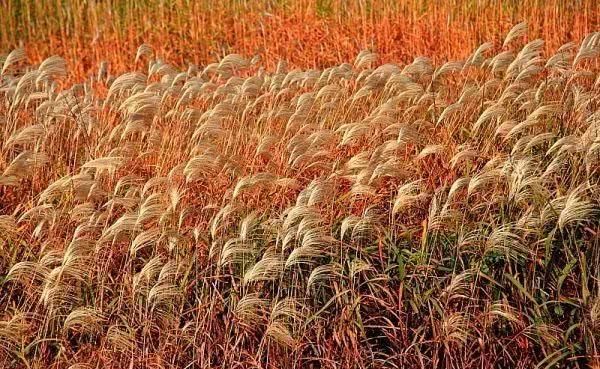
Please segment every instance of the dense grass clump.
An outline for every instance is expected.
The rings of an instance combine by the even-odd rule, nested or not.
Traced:
[[[324,69],[290,70],[283,61],[275,69],[263,69],[259,60],[232,54],[210,64],[181,71],[162,60],[148,44],[140,47],[128,73],[112,76],[106,65],[79,83],[72,83],[65,59],[55,56],[31,66],[21,48],[2,58],[0,82],[0,364],[4,368],[510,368],[587,367],[597,362],[600,339],[600,76],[600,32],[546,54],[543,40],[527,40],[525,24],[518,24],[501,43],[484,43],[463,60],[436,64],[424,56],[404,65],[379,64],[377,54],[364,50],[353,61]]]

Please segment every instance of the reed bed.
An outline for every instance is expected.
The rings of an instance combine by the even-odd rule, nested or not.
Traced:
[[[0,3],[0,53],[7,53],[13,48],[24,46],[32,63],[39,63],[48,57],[57,54],[79,63],[71,66],[69,76],[73,83],[80,82],[94,72],[99,62],[108,61],[116,74],[130,71],[137,45],[151,43],[159,54],[181,69],[186,69],[189,63],[206,65],[231,53],[253,56],[260,55],[268,69],[274,69],[279,59],[284,59],[294,68],[308,69],[313,68],[323,69],[350,61],[363,49],[376,50],[382,63],[410,63],[415,56],[426,55],[436,63],[465,59],[474,48],[487,41],[500,42],[513,25],[522,21],[528,21],[530,37],[545,39],[545,51],[555,50],[566,42],[578,40],[600,28],[600,8],[595,0],[566,1],[562,0],[454,0],[442,1],[420,0],[364,0],[356,1],[334,0],[195,0],[105,0],[101,1],[55,0],[40,1],[24,0],[6,0]]]
[[[9,368],[585,368],[597,365],[600,340],[600,63],[600,33],[592,33],[547,53],[543,40],[527,38],[527,24],[517,24],[501,42],[480,44],[463,59],[439,63],[423,56],[402,64],[383,63],[373,51],[362,51],[352,60],[322,69],[296,69],[282,61],[271,70],[258,59],[233,54],[181,71],[150,45],[139,46],[125,73],[116,73],[104,62],[89,76],[73,84],[69,62],[57,55],[32,64],[23,49],[15,49],[2,59],[0,83],[0,367]]]

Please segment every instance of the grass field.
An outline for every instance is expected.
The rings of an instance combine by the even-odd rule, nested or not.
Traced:
[[[103,1],[53,0],[38,1],[26,0],[5,0],[0,7],[0,42],[6,53],[25,44],[31,62],[38,63],[51,55],[59,55],[68,60],[71,82],[79,82],[96,72],[99,62],[108,61],[113,74],[121,74],[131,69],[137,47],[143,43],[152,45],[160,57],[185,70],[189,63],[205,65],[233,52],[251,57],[258,53],[263,59],[262,65],[274,69],[280,59],[285,59],[294,68],[325,68],[351,61],[362,50],[369,49],[377,52],[382,63],[408,63],[418,56],[427,56],[436,62],[464,59],[483,42],[500,42],[513,25],[523,21],[528,22],[530,38],[544,38],[546,52],[555,50],[566,42],[579,41],[586,35],[600,28],[600,7],[595,0],[532,0],[520,1],[492,0],[442,1],[420,0],[293,0],[248,1],[234,0],[107,0]]]
[[[0,368],[598,368],[600,364],[600,41],[598,5],[593,1],[345,2],[341,1],[201,2],[183,1],[7,1],[0,5],[0,152]]]

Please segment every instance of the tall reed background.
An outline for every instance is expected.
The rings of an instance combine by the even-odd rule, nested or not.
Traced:
[[[600,366],[600,43],[598,4],[592,1],[300,1],[45,1],[6,0],[0,7],[0,242],[0,368],[595,368]]]
[[[115,72],[122,73],[130,69],[137,47],[144,42],[153,45],[160,56],[185,69],[189,63],[207,64],[230,53],[252,56],[259,53],[263,58],[263,65],[273,68],[281,58],[298,68],[323,68],[350,61],[363,49],[376,50],[382,62],[407,63],[422,55],[441,61],[463,59],[481,43],[491,41],[499,42],[514,24],[525,21],[529,24],[529,37],[545,39],[545,51],[555,50],[566,42],[581,40],[586,34],[599,29],[600,11],[597,0],[562,1],[558,0],[470,0],[464,1],[392,0],[272,0],[268,1],[216,0],[87,0],[83,1],[65,0],[5,0],[0,7],[0,43],[6,51],[25,45],[31,61],[40,62],[45,58],[57,54],[73,62],[69,69],[73,78],[83,79],[103,61],[109,61]]]

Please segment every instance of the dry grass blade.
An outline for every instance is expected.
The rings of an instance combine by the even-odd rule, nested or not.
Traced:
[[[511,42],[518,38],[523,36],[527,33],[527,29],[528,27],[526,22],[522,22],[513,26],[509,32],[504,40],[503,44],[503,48],[504,47],[508,46]]]
[[[23,48],[19,48],[11,51],[8,55],[4,60],[2,65],[1,74],[3,75],[9,70],[16,64],[26,59],[26,54],[24,49]]]

